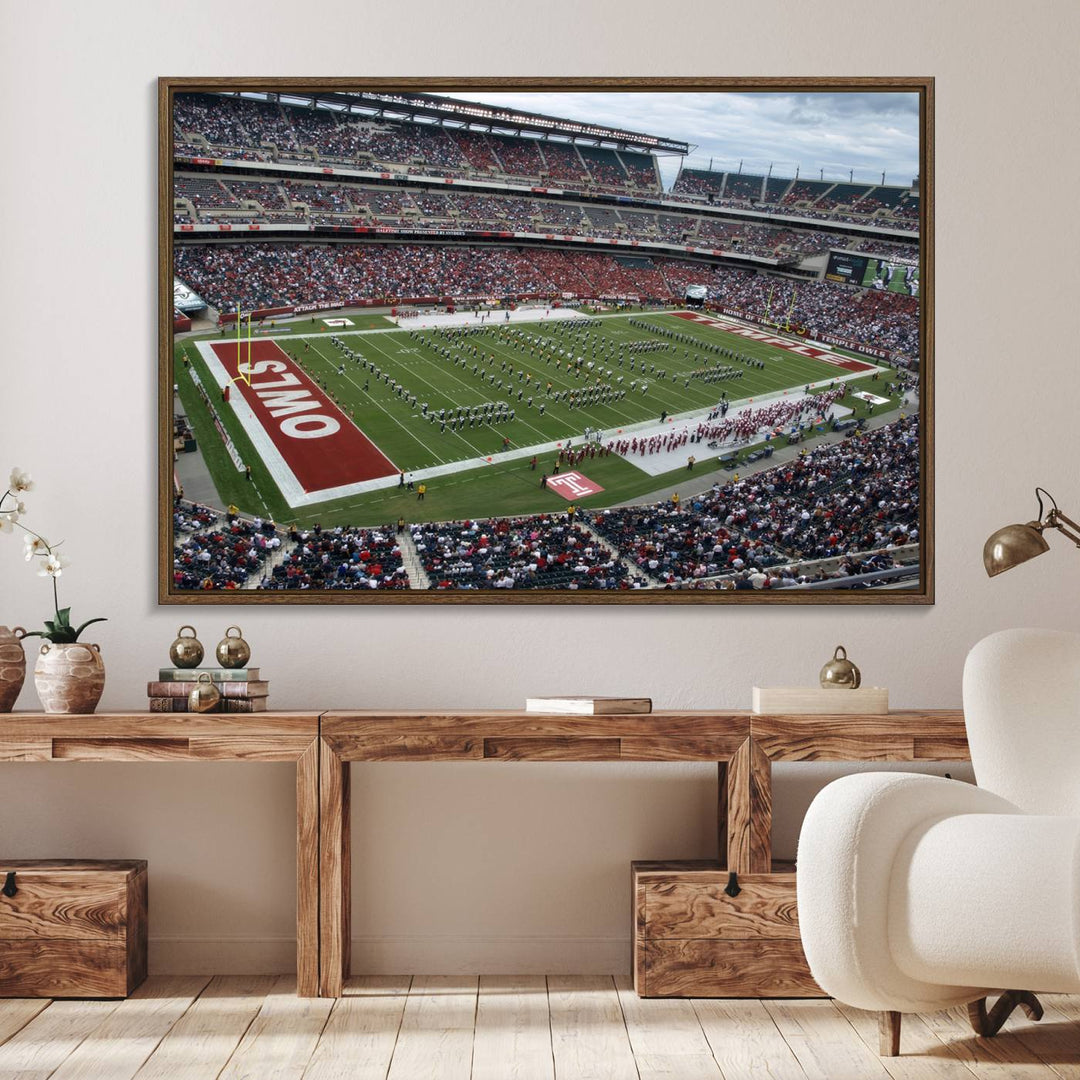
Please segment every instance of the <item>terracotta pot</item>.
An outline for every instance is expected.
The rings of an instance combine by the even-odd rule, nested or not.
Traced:
[[[93,713],[103,692],[105,681],[105,669],[98,644],[55,644],[47,641],[42,644],[36,661],[34,673],[37,692],[46,713],[63,714]]]
[[[21,638],[25,632],[22,627],[16,627],[12,630],[4,626],[0,626],[0,713],[11,712],[24,682],[26,670],[26,660]]]

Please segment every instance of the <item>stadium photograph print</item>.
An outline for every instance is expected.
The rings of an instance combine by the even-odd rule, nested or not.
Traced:
[[[933,79],[160,79],[159,600],[164,603],[933,603]]]

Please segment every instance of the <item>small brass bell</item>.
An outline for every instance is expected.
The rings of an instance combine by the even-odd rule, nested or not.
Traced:
[[[201,672],[188,695],[188,707],[190,712],[203,713],[213,711],[221,701],[221,695],[208,672]]]
[[[851,661],[847,657],[846,649],[841,645],[836,648],[833,658],[824,665],[820,673],[820,683],[823,688],[852,689],[860,688],[861,680],[861,673],[858,667]]]
[[[243,638],[241,629],[236,626],[229,626],[225,632],[225,636],[216,648],[216,656],[221,667],[228,668],[240,668],[245,666],[250,658],[251,652],[249,645]],[[235,636],[231,636],[233,630],[237,632]]]
[[[174,666],[181,668],[195,668],[202,662],[204,655],[204,647],[197,638],[195,628],[189,625],[180,627],[177,637],[170,647],[169,654]],[[190,631],[190,636],[185,636],[183,631]]]

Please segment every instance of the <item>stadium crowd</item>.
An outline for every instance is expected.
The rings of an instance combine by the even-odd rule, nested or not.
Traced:
[[[659,176],[649,154],[634,153],[621,156],[614,151],[566,143],[557,143],[400,120],[358,118],[334,112],[239,98],[197,94],[177,94],[174,106],[174,138],[176,146],[188,148],[198,157],[212,147],[216,158],[344,164],[362,168],[378,163],[415,166],[420,161],[427,167],[418,171],[441,174],[486,175],[559,181],[560,185],[592,190],[660,192]]]
[[[918,298],[888,291],[858,290],[821,281],[800,281],[680,260],[509,247],[497,248],[403,244],[258,244],[177,244],[175,258],[177,276],[219,310],[231,311],[239,280],[244,283],[245,303],[258,308],[308,303],[420,297],[559,296],[566,294],[615,298],[641,298],[660,302],[681,301],[689,284],[706,283],[710,300],[755,321],[781,321],[814,335],[833,335],[896,352],[903,358],[918,357],[919,307]]]
[[[805,258],[833,248],[851,248],[854,242],[836,233],[802,231],[774,225],[750,223],[683,214],[612,208],[525,196],[484,195],[440,190],[375,188],[358,184],[265,178],[261,180],[225,181],[211,176],[177,173],[174,182],[174,205],[188,211],[193,221],[255,223],[290,220],[300,224],[333,225],[392,225],[453,230],[465,228],[521,231],[721,246],[732,252],[787,261]]]
[[[710,205],[740,208],[778,209],[794,216],[854,224],[879,224],[907,230],[917,227],[917,199],[908,199],[908,188],[806,180],[787,180],[683,167],[675,182],[672,194],[707,199]]]
[[[682,585],[717,575],[734,574],[737,587],[752,588],[761,585],[751,579],[781,564],[901,547],[918,542],[919,446],[917,418],[908,417],[844,441],[823,446],[786,463],[744,479],[736,478],[686,502],[599,511],[593,516],[594,529],[658,583]]]
[[[549,588],[575,590],[608,590],[635,587],[631,576],[615,554],[574,521],[574,513],[417,525],[412,525],[410,533],[434,589],[520,589]]]
[[[339,590],[344,589],[392,590],[409,588],[409,580],[403,564],[400,547],[391,528],[369,529],[339,527],[324,530],[318,525],[309,530],[290,530],[288,537],[293,546],[282,561],[262,583],[261,587],[272,590],[311,589]]]
[[[269,555],[279,547],[281,542],[272,523],[244,520],[231,515],[225,517],[204,506],[178,502],[173,511],[174,543],[173,581],[176,588],[187,590],[234,589],[243,588],[260,569]]]

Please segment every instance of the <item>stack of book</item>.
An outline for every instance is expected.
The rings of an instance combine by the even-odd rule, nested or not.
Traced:
[[[630,714],[647,714],[652,712],[652,698],[613,697],[597,696],[566,696],[526,698],[526,712],[554,715],[569,715],[592,716]]]
[[[159,672],[159,679],[148,683],[149,708],[151,712],[188,712],[188,695],[201,674],[208,674],[222,699],[214,711],[230,713],[253,713],[267,710],[269,682],[260,679],[260,668],[162,668]]]

